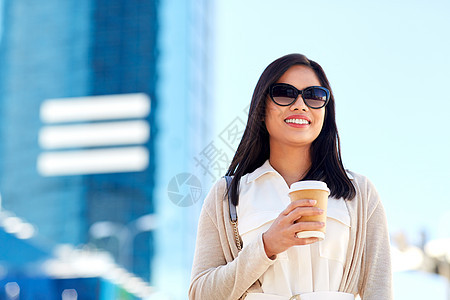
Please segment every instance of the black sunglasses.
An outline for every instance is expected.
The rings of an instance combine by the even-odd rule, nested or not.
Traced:
[[[299,95],[302,95],[305,104],[309,107],[313,109],[318,109],[326,106],[330,98],[330,94],[329,90],[323,87],[319,86],[313,86],[300,90],[289,84],[283,83],[275,83],[270,86],[270,96],[274,103],[281,106],[289,106],[295,102]]]

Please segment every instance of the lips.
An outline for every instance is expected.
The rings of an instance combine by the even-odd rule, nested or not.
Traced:
[[[290,124],[307,125],[311,124],[311,120],[307,117],[303,115],[293,115],[288,117],[284,120],[284,122]]]

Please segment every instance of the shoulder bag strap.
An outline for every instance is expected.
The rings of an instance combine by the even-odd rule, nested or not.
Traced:
[[[228,193],[228,201],[229,207],[230,221],[233,226],[235,238],[236,245],[238,249],[238,251],[241,251],[242,247],[240,240],[240,239],[237,226],[237,217],[236,206],[232,203],[231,198],[231,193]],[[231,184],[232,178],[231,176],[224,175],[227,183],[227,190],[228,190]]]

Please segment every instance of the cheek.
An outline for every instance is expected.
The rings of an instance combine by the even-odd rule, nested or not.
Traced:
[[[265,115],[266,119],[277,119],[283,116],[283,111],[281,107],[274,104],[271,101],[266,103],[266,110]]]
[[[266,128],[269,133],[269,135],[273,134],[277,127],[278,127],[277,123],[279,118],[280,118],[280,112],[279,108],[271,103],[267,103],[266,107],[265,116],[265,124]]]
[[[266,107],[265,116],[266,120],[268,120],[272,119],[274,114],[275,114],[275,111],[273,107],[268,106]]]
[[[323,127],[325,116],[325,110],[318,111],[316,115],[315,116],[316,124],[319,129],[320,127],[320,131]]]

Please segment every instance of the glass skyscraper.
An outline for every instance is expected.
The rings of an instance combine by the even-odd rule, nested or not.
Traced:
[[[155,95],[157,81],[156,68],[158,53],[156,44],[158,31],[158,2],[151,0],[129,1],[107,0],[96,0],[66,1],[47,0],[43,1],[4,1],[2,20],[2,37],[0,47],[0,153],[1,191],[3,208],[11,211],[36,226],[40,234],[56,242],[77,245],[91,243],[110,251],[117,256],[123,247],[133,252],[126,268],[144,278],[149,280],[153,250],[152,232],[139,232],[125,247],[111,237],[107,243],[105,238],[97,240],[88,232],[91,226],[101,221],[125,227],[142,216],[154,213],[154,200],[152,195],[154,187],[155,165],[154,145],[156,105],[158,101]],[[45,174],[39,170],[38,162],[41,155],[65,155],[75,152],[83,156],[97,150],[119,149],[113,142],[79,144],[75,142],[60,146],[47,146],[42,143],[42,129],[59,130],[77,128],[81,125],[89,125],[88,129],[103,126],[127,124],[131,121],[139,121],[148,125],[149,138],[139,143],[139,147],[145,150],[147,162],[140,170],[86,171]],[[61,99],[61,103],[74,97],[133,94],[145,95],[150,105],[149,113],[144,117],[122,116],[111,117],[107,122],[95,118],[53,121],[49,126],[42,116],[43,104],[50,99]],[[120,149],[136,148],[136,141],[121,142]],[[131,97],[124,97],[124,102]]]
[[[40,235],[56,243],[68,243],[80,248],[87,244],[110,251],[117,261],[152,284],[161,299],[186,299],[195,240],[195,231],[201,203],[196,201],[205,197],[212,180],[200,170],[195,158],[211,141],[212,104],[214,99],[211,93],[213,2],[205,0],[173,1],[141,0],[64,0],[24,1],[0,0],[0,164],[0,190],[2,207],[34,225]],[[171,196],[174,180],[181,184],[187,173],[191,180],[186,194],[195,195],[195,201],[178,202]]]

